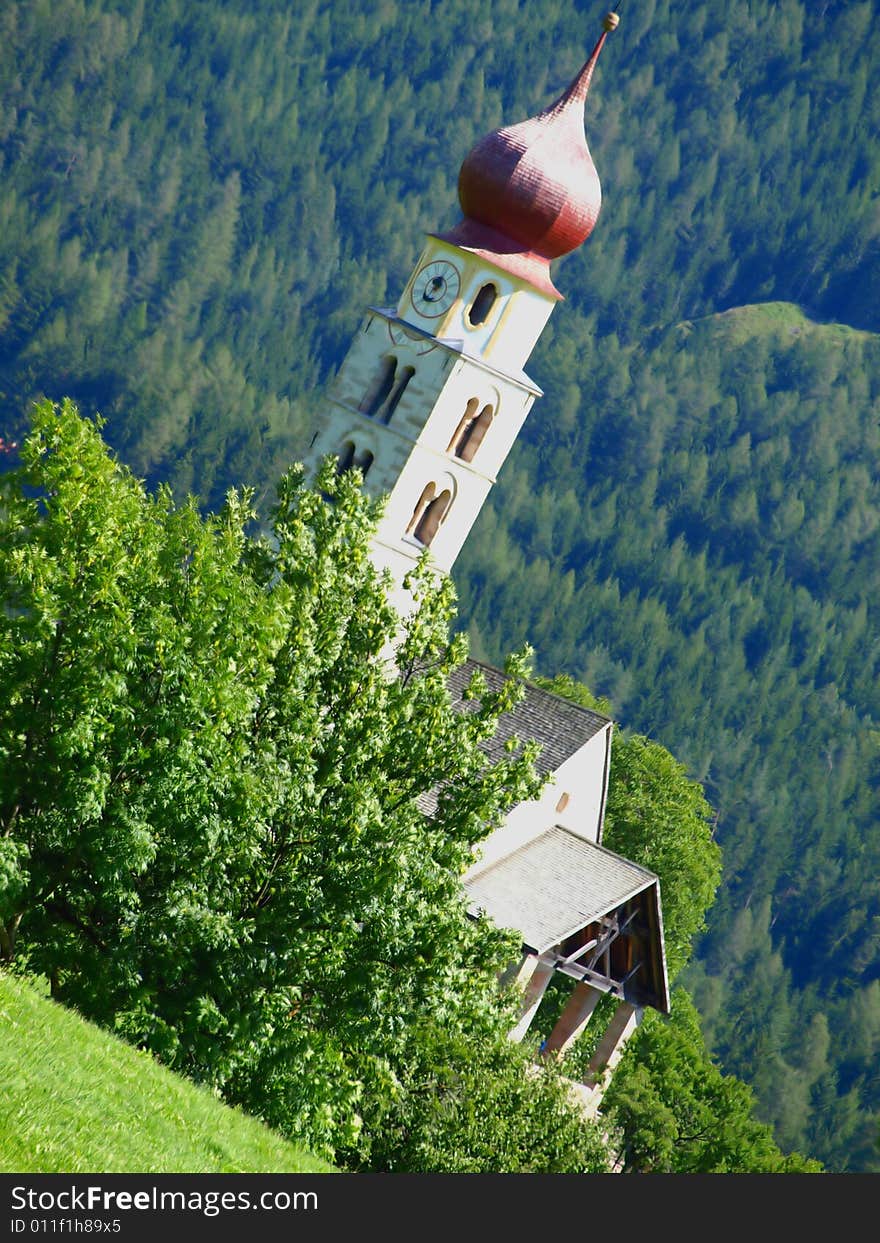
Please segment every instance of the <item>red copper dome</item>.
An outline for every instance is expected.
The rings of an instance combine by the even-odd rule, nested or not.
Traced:
[[[473,231],[473,224],[484,226],[516,244],[516,249],[548,261],[574,250],[589,237],[601,207],[601,187],[586,141],[583,116],[585,102],[598,57],[609,31],[617,27],[617,15],[609,12],[604,21],[604,30],[587,62],[563,94],[537,116],[490,133],[473,148],[462,164],[458,186],[460,203],[465,217],[455,232]]]

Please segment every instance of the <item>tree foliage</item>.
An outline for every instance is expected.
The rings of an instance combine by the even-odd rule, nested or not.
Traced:
[[[876,792],[880,778],[876,737],[878,645],[870,605],[880,587],[876,552],[880,495],[864,463],[874,459],[880,354],[875,336],[811,322],[794,307],[770,305],[741,309],[657,334],[648,350],[589,351],[592,380],[604,401],[572,432],[566,461],[552,421],[531,420],[455,571],[472,637],[487,660],[495,659],[501,641],[529,635],[539,668],[564,668],[608,698],[633,728],[666,745],[704,786],[717,815],[716,836],[724,851],[724,878],[689,978],[711,1048],[729,1071],[754,1084],[762,1117],[773,1120],[780,1144],[816,1153],[832,1169],[874,1169],[879,1084],[873,1071],[880,1044],[863,1019],[878,967]],[[820,1075],[803,1074],[802,1034],[820,1016],[835,1035]],[[761,1052],[771,1030],[780,1072],[772,1075]],[[582,498],[576,493],[578,468],[591,480]],[[559,341],[559,362],[563,365],[572,343]]]
[[[629,1173],[820,1173],[821,1165],[796,1153],[786,1156],[776,1147],[771,1127],[753,1118],[754,1098],[749,1088],[732,1076],[724,1075],[710,1059],[701,1036],[698,1015],[685,990],[677,988],[669,1021],[651,1013],[633,1038],[604,1098],[609,1123],[619,1128],[623,1170]]]
[[[0,807],[4,864],[0,902],[4,957],[50,977],[54,995],[321,1152],[361,1149],[360,1110],[385,1112],[426,1089],[427,1066],[401,1061],[404,1035],[417,1023],[463,1045],[479,1030],[493,1039],[500,1086],[488,1080],[481,1131],[489,1148],[494,1096],[507,1091],[539,1106],[547,1093],[498,1038],[510,1023],[507,1003],[497,997],[496,972],[515,950],[509,936],[467,919],[459,881],[477,843],[510,804],[538,790],[530,746],[490,767],[480,746],[519,694],[520,659],[497,695],[474,683],[475,712],[457,712],[446,681],[466,649],[448,638],[450,585],[414,584],[423,601],[397,647],[397,676],[389,676],[387,647],[397,625],[367,551],[376,509],[328,464],[317,491],[306,490],[296,470],[283,479],[269,537],[250,537],[248,496],[231,493],[220,516],[203,518],[192,501],[176,507],[166,488],[152,495],[109,455],[96,429],[70,406],[37,408],[19,469],[4,476],[0,544],[0,682]],[[557,1124],[583,1139],[583,1162],[599,1159],[590,1128],[571,1109],[563,1120]],[[558,1140],[538,1127],[531,1161],[556,1163]],[[438,814],[426,820],[417,800],[442,783]],[[437,1142],[406,1148],[412,1161],[432,1158]],[[468,1139],[459,1136],[449,1162],[468,1160]],[[518,1138],[503,1148],[511,1161]]]
[[[700,784],[689,777],[685,768],[663,746],[647,738],[616,729],[613,739],[603,842],[610,849],[658,874],[660,881],[666,959],[670,978],[674,978],[690,959],[696,937],[705,928],[707,912],[713,903],[721,874],[721,852],[712,835],[713,814]],[[588,708],[604,712],[611,711],[607,699],[600,699],[569,675],[563,674],[551,679],[538,677],[539,684]]]
[[[474,141],[497,125],[532,115],[566,85],[598,32],[602,9],[545,0],[539,23],[510,0],[449,0],[439,22],[430,0],[372,0],[354,13],[337,5],[256,0],[246,10],[225,0],[189,7],[180,0],[37,0],[0,14],[0,330],[0,395],[6,416],[22,418],[33,396],[74,392],[84,408],[116,415],[112,435],[131,465],[219,503],[227,486],[247,479],[266,489],[307,442],[317,407],[306,395],[341,357],[362,306],[396,296],[416,258],[423,233],[454,222],[458,165]],[[590,97],[587,131],[606,194],[600,235],[563,262],[568,324],[599,338],[608,352],[653,328],[751,302],[779,299],[808,304],[819,316],[876,329],[880,250],[875,205],[877,102],[869,86],[879,39],[870,2],[812,8],[802,0],[702,0],[683,13],[668,0],[653,0],[628,14],[604,53]],[[566,366],[565,381],[581,387],[585,370]]]
[[[656,872],[660,878],[666,954],[670,978],[674,978],[690,959],[697,936],[703,929],[721,877],[721,851],[712,839],[712,811],[699,784],[688,777],[685,768],[661,745],[640,735],[629,736],[618,732],[613,746],[604,842],[608,847]]]
[[[355,1167],[397,1172],[419,1169],[451,1173],[604,1173],[609,1163],[605,1138],[598,1128],[584,1125],[561,1066],[535,1064],[532,1044],[513,1045],[508,1038],[508,1028],[488,1018],[484,1005],[461,1010],[461,1019],[451,1031],[418,1023],[402,1034],[395,1052],[394,1108],[365,1113],[364,1130],[368,1140],[368,1165],[361,1155]]]

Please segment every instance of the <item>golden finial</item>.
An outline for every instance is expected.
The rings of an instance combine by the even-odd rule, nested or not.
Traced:
[[[613,11],[608,12],[603,20],[603,28],[607,34],[616,29],[620,21],[619,14]]]

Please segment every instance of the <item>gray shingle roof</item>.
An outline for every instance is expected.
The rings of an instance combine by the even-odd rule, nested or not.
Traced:
[[[500,719],[496,736],[483,747],[493,763],[505,756],[505,743],[515,734],[521,741],[536,740],[543,749],[536,763],[537,770],[543,774],[554,771],[609,722],[608,718],[543,689],[531,683],[526,683],[524,697],[516,707]],[[471,707],[469,701],[461,702],[461,697],[476,670],[482,673],[490,690],[497,693],[508,677],[502,671],[474,660],[469,660],[451,675],[449,685],[454,703],[465,711]]]
[[[485,913],[500,927],[517,929],[525,945],[540,954],[657,882],[657,876],[646,869],[557,825],[528,843],[465,880],[469,914]]]
[[[506,757],[505,744],[515,735],[522,743],[533,740],[541,744],[542,749],[534,767],[542,775],[555,771],[597,733],[611,722],[608,718],[545,690],[531,683],[526,683],[524,697],[514,709],[500,718],[495,736],[481,745],[492,765]],[[498,669],[469,659],[451,675],[448,683],[454,706],[463,711],[477,710],[478,703],[461,699],[475,671],[481,671],[490,691],[498,693],[508,676]],[[437,790],[419,796],[418,803],[420,810],[426,815],[433,816],[437,807]]]

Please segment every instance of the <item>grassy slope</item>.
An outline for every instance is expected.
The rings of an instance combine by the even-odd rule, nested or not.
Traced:
[[[792,339],[804,333],[816,335],[830,348],[840,347],[849,339],[871,340],[879,334],[838,323],[818,321],[808,316],[800,306],[789,302],[772,301],[744,305],[706,316],[691,322],[692,326],[704,327],[731,346],[739,345],[753,337],[765,334],[780,336],[787,332]]]
[[[22,981],[0,974],[0,1172],[144,1172],[232,1173],[237,1172],[332,1172],[328,1165],[293,1146],[255,1120],[221,1104],[214,1096],[158,1065],[155,1061],[45,998]]]

